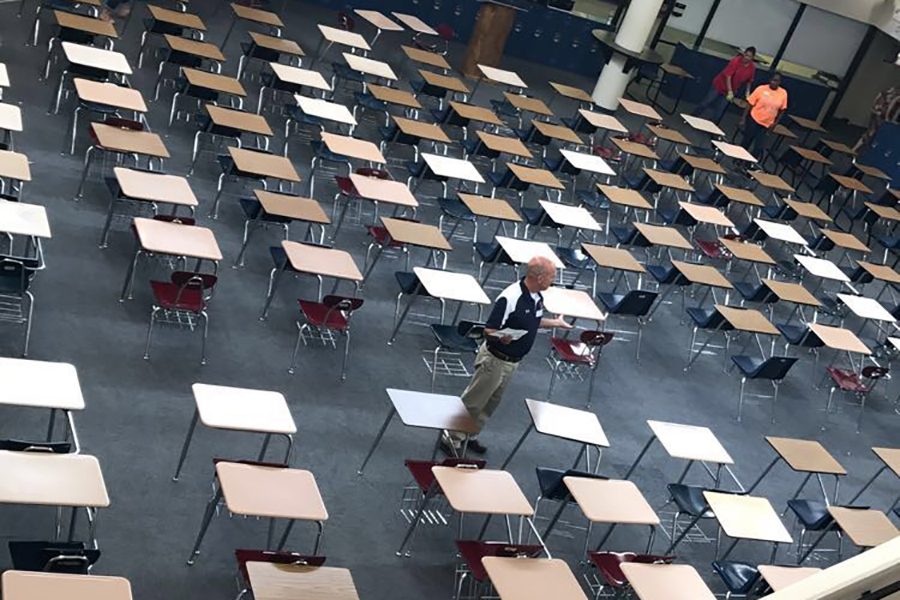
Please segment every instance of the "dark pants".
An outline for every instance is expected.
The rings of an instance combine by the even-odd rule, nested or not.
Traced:
[[[758,159],[762,159],[762,151],[768,128],[756,122],[749,114],[745,123],[742,144],[746,149]]]
[[[123,4],[127,4],[130,0],[104,0],[104,5],[110,10],[114,10],[118,7]]]
[[[717,123],[722,119],[728,107],[729,103],[725,96],[717,91],[715,87],[711,87],[708,93],[695,109],[694,115],[701,118],[706,118]]]

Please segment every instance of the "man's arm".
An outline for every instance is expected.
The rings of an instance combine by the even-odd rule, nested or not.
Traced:
[[[547,329],[556,328],[567,329],[571,329],[574,327],[570,323],[566,322],[562,316],[558,315],[557,317],[551,319],[549,318],[542,318],[540,322],[540,327]]]
[[[506,310],[507,299],[500,296],[496,301],[488,318],[485,323],[484,334],[487,336],[491,335],[502,328],[503,324],[503,320]],[[502,344],[507,344],[512,341],[510,337],[497,338]]]

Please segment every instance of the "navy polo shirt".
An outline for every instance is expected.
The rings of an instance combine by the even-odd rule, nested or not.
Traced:
[[[499,352],[513,358],[523,358],[532,348],[543,314],[543,299],[540,293],[533,293],[528,290],[523,279],[505,288],[495,302],[491,313],[486,323],[486,328],[498,330],[506,328],[525,330],[529,332],[517,340],[504,344],[491,337],[487,337],[487,344],[489,348],[495,349]]]

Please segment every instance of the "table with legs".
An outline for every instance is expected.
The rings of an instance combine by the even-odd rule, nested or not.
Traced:
[[[900,448],[873,447],[872,451],[882,463],[882,464],[876,472],[846,504],[853,505],[859,498],[885,470],[889,470],[898,478],[900,478]],[[892,510],[900,500],[900,494],[888,508],[888,511]]]
[[[255,216],[247,218],[244,225],[244,230],[241,248],[234,262],[234,266],[243,266],[244,254],[249,243],[252,232],[261,226],[265,227],[269,224],[275,223],[282,227],[284,239],[289,239],[290,224],[298,222],[307,224],[307,231],[304,240],[320,244],[324,243],[325,226],[330,224],[330,219],[324,211],[318,201],[311,198],[282,194],[258,189],[253,191],[256,200],[259,204]],[[315,228],[319,228],[319,236],[314,235]]]
[[[620,564],[622,571],[631,587],[639,600],[712,600],[716,598],[695,569],[691,565],[673,564],[644,564],[632,562]]]
[[[348,569],[320,566],[316,567],[300,564],[281,564],[273,562],[265,562],[247,561],[246,569],[249,586],[255,600],[289,600],[299,598],[306,600],[360,600],[351,573]]]
[[[845,535],[841,537],[841,543],[845,536],[859,548],[865,550],[882,544],[900,536],[900,531],[885,513],[879,510],[838,506],[829,506],[828,511],[832,518],[837,529]],[[798,565],[803,563],[813,552],[828,533],[834,529],[827,526],[803,555],[798,558]]]
[[[3,600],[34,600],[54,598],[83,598],[93,600],[133,600],[130,582],[126,578],[104,576],[61,573],[48,573],[8,570],[3,573],[2,578]]]
[[[818,441],[770,436],[766,436],[766,441],[774,451],[776,455],[770,463],[762,472],[755,482],[749,486],[746,493],[752,493],[779,462],[784,462],[792,471],[805,474],[803,482],[790,499],[797,499],[809,480],[815,475],[821,492],[826,502],[837,503],[841,478],[847,474],[845,469]],[[822,475],[832,475],[835,481],[833,494],[830,500],[822,479]]]
[[[525,558],[490,556],[482,559],[483,566],[500,600],[532,600],[550,598],[557,600],[588,600],[567,563],[561,559]]]

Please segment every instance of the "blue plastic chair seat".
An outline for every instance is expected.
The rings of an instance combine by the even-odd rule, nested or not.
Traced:
[[[479,346],[479,342],[473,338],[460,335],[457,325],[432,324],[430,328],[440,347],[455,352],[476,353]]]
[[[787,502],[788,506],[807,530],[812,531],[820,531],[832,525],[834,521],[829,512],[827,504],[821,501],[805,499],[792,499]]]
[[[610,206],[609,200],[603,195],[591,190],[578,190],[576,193],[576,197],[579,203],[596,210],[608,210]]]
[[[708,488],[675,483],[677,484],[669,484],[667,488],[670,496],[677,506],[680,512],[694,517],[701,516],[704,518],[711,518],[714,516],[702,493]]]
[[[759,579],[760,574],[757,568],[753,565],[746,563],[734,561],[712,561],[712,568],[720,578],[730,593],[740,595],[746,595],[750,593]]]
[[[472,212],[462,201],[456,198],[438,198],[437,201],[440,209],[447,215],[457,219],[473,222],[476,220],[476,216]]]

